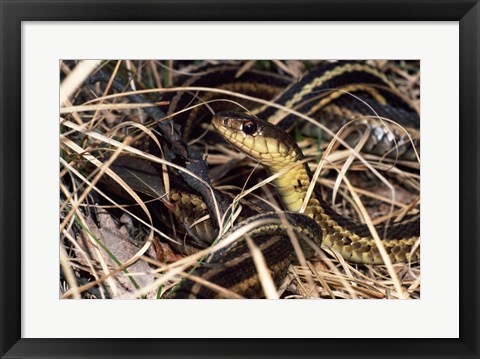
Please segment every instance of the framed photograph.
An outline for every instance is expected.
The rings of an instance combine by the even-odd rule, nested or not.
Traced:
[[[331,3],[327,2],[172,2],[36,2],[27,4],[2,1],[1,174],[1,357],[215,357],[351,357],[479,357],[478,308],[478,171],[479,5],[477,1],[434,1],[428,3],[385,1]]]

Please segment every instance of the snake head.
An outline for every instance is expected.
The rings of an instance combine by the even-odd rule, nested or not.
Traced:
[[[226,140],[246,155],[254,159],[267,166],[272,166],[274,163],[279,164],[287,161],[291,163],[302,158],[301,152],[293,138],[281,128],[267,122],[249,114],[237,112],[219,112],[213,116],[212,123],[217,132]]]

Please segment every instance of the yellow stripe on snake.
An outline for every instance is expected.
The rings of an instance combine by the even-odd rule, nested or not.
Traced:
[[[299,213],[311,182],[311,174],[302,152],[292,137],[281,128],[254,115],[240,112],[219,112],[213,116],[212,125],[221,136],[237,149],[261,164],[271,175],[278,174],[272,182],[277,190],[286,211],[278,213],[265,213],[252,217],[236,226],[230,233],[249,224],[258,226],[248,232],[247,236],[262,253],[269,271],[277,286],[284,278],[288,267],[296,257],[291,237],[295,236],[307,258],[315,254],[312,243],[318,247],[322,245],[333,249],[349,262],[364,264],[381,264],[385,262],[368,226],[356,223],[340,215],[327,204],[315,190],[309,198],[303,214]],[[245,239],[240,239],[225,248],[212,254],[204,265],[193,274],[247,298],[258,298],[264,295],[251,250]],[[402,221],[375,228],[381,239],[381,244],[392,262],[414,262],[419,260],[419,251],[420,221],[419,214],[405,217]],[[294,109],[301,102],[305,113],[313,114],[336,96],[341,97],[341,92],[330,93],[325,97],[308,105],[308,95],[312,95],[319,79],[315,77],[293,85],[295,94],[280,94],[276,99]],[[187,279],[176,291],[174,298],[222,298],[214,289]],[[359,84],[345,83],[343,87],[349,90],[356,88],[367,92],[381,105],[388,93],[394,93],[394,88],[386,78],[382,78],[384,85],[389,88],[387,94],[379,92],[377,88]],[[261,107],[254,112],[259,115],[263,115],[271,121],[278,122],[280,112]],[[327,74],[332,78],[339,76],[338,72]],[[361,71],[370,68],[362,64]],[[343,65],[343,71],[352,69]],[[335,106],[341,107],[342,103],[335,102]]]

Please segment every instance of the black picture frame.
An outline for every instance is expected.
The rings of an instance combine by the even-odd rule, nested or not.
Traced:
[[[29,1],[1,0],[1,52],[0,191],[0,282],[1,318],[0,353],[2,358],[73,357],[101,358],[106,357],[157,357],[186,358],[221,357],[229,358],[302,357],[381,357],[478,358],[480,354],[479,317],[479,275],[480,269],[478,212],[479,204],[479,129],[480,5],[478,0],[356,0],[290,0],[229,0],[141,0],[109,1],[101,0],[57,1],[51,0]],[[324,21],[459,21],[460,31],[460,234],[460,339],[207,339],[21,339],[21,206],[22,202],[21,185],[21,21],[92,21],[156,21],[185,20],[235,21],[239,20],[260,21]],[[439,323],[443,316],[439,313]]]

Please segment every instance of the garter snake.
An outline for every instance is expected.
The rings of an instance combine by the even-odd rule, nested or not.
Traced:
[[[302,160],[304,156],[293,138],[278,127],[251,115],[233,112],[217,113],[213,118],[212,123],[215,128],[225,139],[239,150],[260,163],[271,174],[284,172],[272,181],[278,192],[286,209],[293,212],[299,211],[306,197],[311,178],[309,167]],[[339,215],[324,201],[314,194],[309,199],[304,213],[315,220],[321,228],[323,233],[322,243],[337,250],[345,259],[355,263],[381,264],[383,261],[367,227],[353,222]],[[411,249],[419,237],[419,217],[415,216],[401,222],[391,223],[388,228],[378,227],[377,233],[387,233],[383,243],[392,262],[403,262],[418,259],[418,252],[411,253]]]
[[[238,112],[219,112],[213,116],[212,125],[222,137],[240,151],[257,161],[271,174],[281,174],[272,181],[287,211],[282,214],[268,213],[259,215],[242,222],[239,226],[258,221],[263,223],[248,233],[261,251],[276,284],[282,279],[295,254],[289,237],[286,233],[285,220],[291,224],[291,229],[301,238],[306,238],[318,245],[322,244],[335,250],[347,261],[363,264],[383,264],[383,259],[367,226],[350,220],[338,214],[315,191],[308,200],[304,214],[297,213],[304,202],[311,179],[311,173],[297,144],[282,128],[291,125],[291,116],[267,107],[259,107],[250,114]],[[360,91],[368,96],[363,97],[379,116],[388,116],[391,107],[386,105],[403,101],[389,81],[367,66],[360,64],[342,64],[322,72],[323,78],[319,80],[318,72],[292,86],[285,92],[277,96],[276,101],[311,115],[328,106],[342,112],[353,111],[351,106],[343,106],[345,98],[338,100],[344,95],[344,91]],[[238,241],[230,246],[213,254],[208,260],[209,265],[199,269],[196,274],[207,280],[247,297],[258,297],[262,295],[262,289],[250,251],[244,241]],[[420,235],[419,215],[411,215],[401,221],[375,227],[380,236],[382,244],[392,262],[414,262],[419,260],[419,249],[415,245]],[[216,291],[193,281],[187,281],[175,294],[175,298],[214,298],[220,296]],[[404,124],[410,125],[418,119],[417,115],[404,104],[393,109],[395,114],[400,116]],[[332,91],[318,99],[318,86],[334,80],[343,87],[341,91]],[[362,83],[352,83],[351,73],[356,71],[370,79],[369,85]],[[308,253],[308,247],[302,241],[302,248]],[[371,86],[377,80],[376,86]]]

